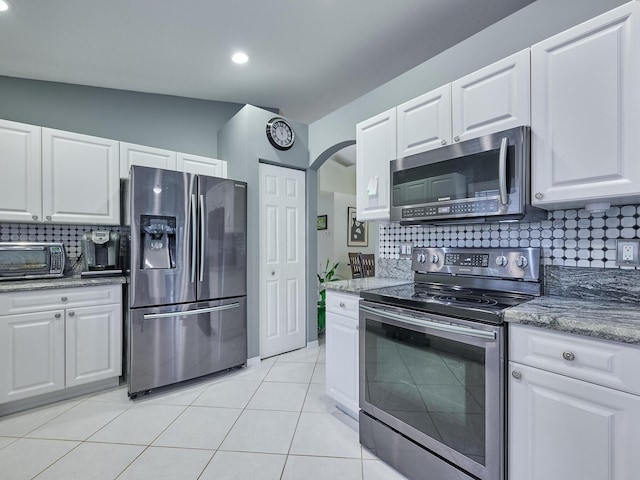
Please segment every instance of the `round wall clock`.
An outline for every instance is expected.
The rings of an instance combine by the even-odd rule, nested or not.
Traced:
[[[294,145],[295,135],[293,130],[289,123],[285,119],[278,117],[274,117],[266,124],[266,134],[269,141],[276,149],[283,150],[288,150]]]

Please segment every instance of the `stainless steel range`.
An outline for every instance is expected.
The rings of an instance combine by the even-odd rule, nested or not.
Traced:
[[[533,248],[493,249],[417,248],[413,252],[412,265],[416,283],[361,292],[360,313],[360,440],[363,445],[411,479],[430,480],[505,480],[505,328],[502,318],[503,310],[541,295],[539,259],[541,250]]]

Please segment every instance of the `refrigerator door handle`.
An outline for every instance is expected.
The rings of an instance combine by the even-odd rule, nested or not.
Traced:
[[[204,279],[205,248],[206,235],[205,228],[204,197],[205,196],[201,194],[199,197],[199,204],[200,226],[200,257],[199,280],[201,283]]]
[[[197,261],[197,218],[196,195],[192,193],[191,198],[190,208],[191,224],[191,283],[195,282],[196,271]]]
[[[142,318],[146,320],[151,319],[167,318],[171,317],[182,316],[199,315],[199,314],[215,312],[237,308],[240,306],[240,303],[233,303],[214,307],[184,311],[171,312],[155,314],[144,314]]]

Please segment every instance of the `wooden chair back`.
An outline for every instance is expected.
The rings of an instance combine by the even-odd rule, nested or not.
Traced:
[[[348,252],[349,260],[349,265],[351,269],[352,278],[362,278],[362,271],[360,257],[360,252]]]
[[[375,277],[375,258],[374,254],[360,254],[360,262],[362,274],[362,277]]]

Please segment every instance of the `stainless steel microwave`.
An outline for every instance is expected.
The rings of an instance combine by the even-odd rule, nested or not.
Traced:
[[[66,258],[65,251],[62,243],[42,242],[0,242],[0,280],[11,280],[62,277],[64,273]]]
[[[391,190],[390,218],[403,224],[538,220],[546,217],[546,211],[530,206],[530,127],[518,127],[392,161],[390,166]]]

